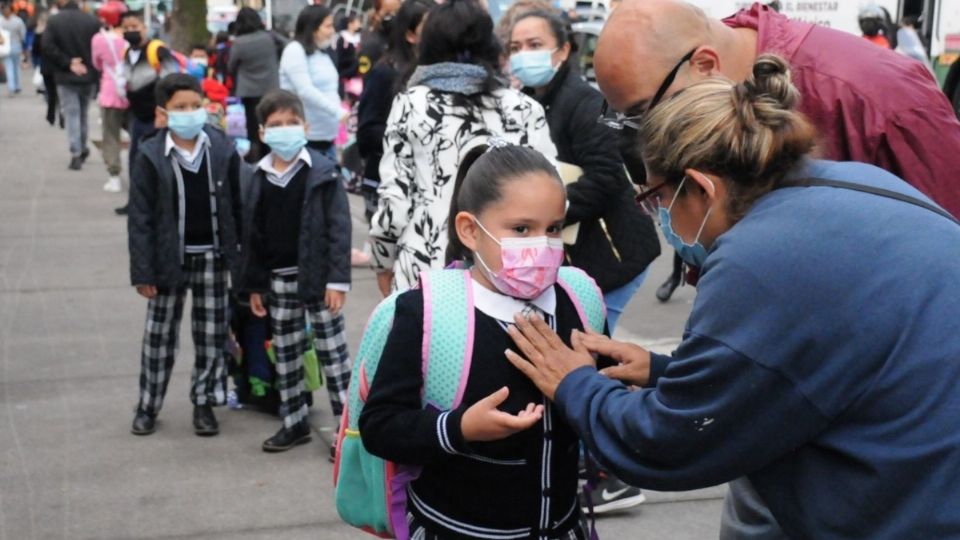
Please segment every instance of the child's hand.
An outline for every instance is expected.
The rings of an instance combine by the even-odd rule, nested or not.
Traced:
[[[331,289],[326,289],[324,302],[328,311],[334,315],[338,315],[342,308],[345,302],[346,293]]]
[[[157,290],[155,286],[149,285],[136,285],[136,292],[145,298],[150,299],[154,298],[157,294]]]
[[[543,413],[543,404],[537,405],[529,403],[525,409],[514,415],[498,410],[497,406],[503,403],[509,395],[508,387],[504,387],[468,408],[461,420],[461,428],[464,438],[467,442],[500,440],[519,432],[530,428],[541,420]]]
[[[250,298],[250,304],[251,312],[257,317],[262,318],[267,315],[267,311],[263,304],[261,294],[257,293],[251,293]]]

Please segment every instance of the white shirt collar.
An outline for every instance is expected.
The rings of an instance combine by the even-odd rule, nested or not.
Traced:
[[[268,181],[282,188],[285,187],[300,170],[303,166],[312,167],[312,160],[309,152],[305,146],[297,155],[285,171],[281,172],[276,169],[273,164],[274,153],[269,153],[257,163],[257,169],[264,171]]]
[[[174,149],[182,158],[185,162],[190,163],[195,162],[200,154],[209,143],[209,136],[203,131],[201,131],[192,152],[179,147],[175,143],[169,130],[166,135],[164,155],[169,156]]]
[[[509,323],[513,323],[515,314],[523,311],[528,304],[532,304],[545,313],[555,317],[556,313],[556,296],[555,287],[550,287],[538,297],[530,301],[519,300],[488,289],[473,279],[472,284],[475,307],[485,314],[495,319]]]

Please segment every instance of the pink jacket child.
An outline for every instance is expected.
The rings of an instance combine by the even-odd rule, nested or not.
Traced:
[[[125,96],[126,91],[123,65],[122,60],[127,44],[123,37],[107,30],[102,30],[93,37],[91,45],[93,66],[101,73],[99,100],[99,105],[104,108],[127,109],[129,104]],[[118,83],[121,87],[118,93]]]

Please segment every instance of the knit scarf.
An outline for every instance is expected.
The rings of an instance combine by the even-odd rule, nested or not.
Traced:
[[[408,83],[408,87],[423,85],[434,90],[457,93],[465,95],[473,95],[483,92],[488,75],[487,71],[479,65],[462,63],[445,62],[441,63],[422,66],[416,68]]]

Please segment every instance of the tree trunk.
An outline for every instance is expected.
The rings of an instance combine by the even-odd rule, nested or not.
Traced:
[[[206,23],[207,15],[207,9],[206,0],[174,0],[169,32],[172,47],[177,50],[188,54],[191,46],[197,44],[206,44],[209,36]]]

